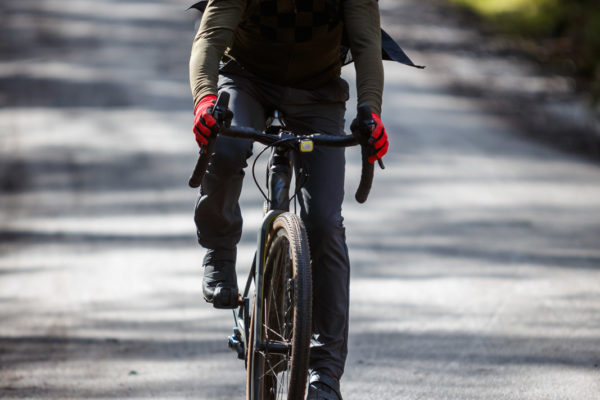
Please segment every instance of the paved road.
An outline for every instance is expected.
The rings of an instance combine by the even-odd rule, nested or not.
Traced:
[[[194,22],[181,1],[4,0],[0,8],[0,395],[1,399],[156,398],[234,399],[243,397],[244,367],[224,345],[231,326],[229,313],[215,311],[201,301],[200,251],[195,244],[191,216],[195,194],[184,185],[195,156],[186,68]],[[539,76],[516,57],[470,48],[478,36],[430,1],[381,1],[385,23],[395,35],[404,37],[415,59],[430,66],[425,72],[387,64],[384,116],[392,142],[386,170],[378,173],[372,197],[365,207],[352,201],[358,164],[356,152],[348,152],[346,223],[353,266],[350,353],[343,388],[346,399],[597,399],[600,395],[600,169],[597,164],[532,141],[519,123],[478,90],[464,90],[466,83],[529,92],[535,100],[540,87],[524,83],[552,83],[553,90],[566,91],[563,79]],[[260,215],[259,194],[248,179],[243,199],[247,229],[242,238],[240,276],[246,272]]]

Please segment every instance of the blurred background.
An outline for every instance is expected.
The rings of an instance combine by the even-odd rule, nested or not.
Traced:
[[[510,35],[514,39],[520,41],[522,46],[539,60],[577,78],[578,88],[592,96],[593,101],[597,104],[600,94],[600,8],[597,2],[592,0],[450,0],[454,3],[461,5],[484,18],[491,30]]]
[[[377,170],[372,194],[365,206],[353,200],[360,167],[357,149],[347,151],[345,221],[352,265],[350,351],[342,388],[346,399],[597,399],[600,392],[600,191],[598,95],[599,11],[595,1],[528,0],[379,0],[383,26],[425,71],[387,63],[383,117],[391,142],[385,170]],[[200,297],[202,250],[197,246],[192,218],[196,192],[185,186],[198,152],[192,134],[192,101],[188,81],[188,60],[198,14],[183,0],[4,0],[0,4],[0,398],[174,398],[225,399],[244,398],[244,366],[225,346],[232,327],[231,314],[210,308]],[[261,195],[248,177],[241,200],[246,226],[239,248],[238,275],[241,283],[249,268],[262,213]],[[353,89],[345,120],[353,119],[356,99]],[[354,89],[354,71],[350,65],[342,73]]]

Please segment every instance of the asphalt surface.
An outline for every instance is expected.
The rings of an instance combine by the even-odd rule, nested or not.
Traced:
[[[187,62],[195,21],[182,1],[3,0],[0,13],[0,398],[92,399],[157,398],[234,399],[244,397],[244,367],[225,346],[232,324],[230,313],[213,309],[200,299],[202,251],[195,245],[192,211],[196,193],[185,185],[196,155],[191,129],[191,101],[187,80]],[[538,103],[579,114],[565,78],[544,75],[517,54],[500,51],[488,40],[431,1],[381,1],[384,25],[405,43],[415,61],[429,65],[425,72],[387,63],[383,118],[392,140],[385,171],[377,171],[373,192],[366,206],[353,201],[359,167],[357,151],[348,151],[347,199],[344,210],[352,265],[350,353],[342,386],[345,399],[596,399],[600,398],[600,169],[596,161],[546,145],[515,110]],[[261,213],[260,195],[249,178],[242,198],[246,227],[240,246],[239,279],[247,272]],[[544,115],[541,123],[553,128],[565,122]]]

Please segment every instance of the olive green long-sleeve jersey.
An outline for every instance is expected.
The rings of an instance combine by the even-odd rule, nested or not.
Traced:
[[[205,95],[217,93],[219,63],[224,54],[238,61],[242,66],[254,74],[277,84],[305,89],[314,89],[341,75],[340,46],[345,29],[355,65],[358,96],[358,104],[369,104],[376,113],[380,114],[383,88],[383,74],[379,9],[376,0],[339,0],[339,15],[333,15],[325,5],[327,0],[209,0],[193,44],[190,62],[190,82],[195,104]]]

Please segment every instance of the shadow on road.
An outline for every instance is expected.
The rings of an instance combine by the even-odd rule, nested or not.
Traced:
[[[200,257],[191,216],[196,194],[184,186],[196,155],[189,127],[192,115],[186,68],[194,22],[181,1],[65,1],[4,0],[0,6],[0,207],[0,361],[0,398],[118,398],[139,397],[229,399],[243,396],[243,366],[225,346],[231,327],[230,316],[216,313],[201,301]],[[353,272],[351,348],[346,381],[348,398],[421,398],[485,398],[456,395],[456,389],[478,388],[490,382],[507,388],[526,370],[542,374],[559,369],[595,371],[598,361],[598,296],[592,289],[600,267],[596,168],[521,139],[510,126],[524,126],[541,118],[532,107],[571,100],[562,78],[538,77],[536,72],[505,84],[513,69],[507,63],[521,54],[505,44],[485,40],[428,2],[382,1],[384,19],[418,59],[423,55],[430,67],[419,76],[387,67],[386,122],[393,142],[386,171],[377,171],[373,194],[365,208],[348,199],[344,207]],[[262,203],[248,179],[241,206],[250,213],[240,247],[244,264],[252,251]],[[358,174],[358,158],[347,157],[349,186]],[[438,397],[426,392],[439,382]],[[561,134],[560,123],[551,124]]]

